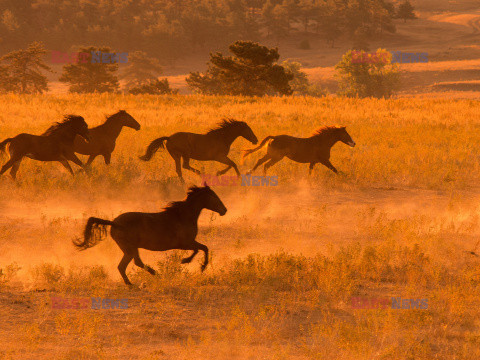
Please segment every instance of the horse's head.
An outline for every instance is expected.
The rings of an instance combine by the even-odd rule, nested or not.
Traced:
[[[76,135],[78,135],[83,138],[88,142],[90,139],[88,126],[83,117],[81,116],[72,115],[69,120],[73,131]]]
[[[227,209],[216,193],[204,182],[204,187],[198,188],[199,194],[202,198],[204,208],[216,212],[222,216],[226,215]]]
[[[241,129],[240,136],[241,136],[252,143],[254,145],[258,143],[258,140],[251,128],[249,127],[247,123],[243,122],[241,122]]]
[[[117,114],[115,114],[120,122],[121,125],[124,126],[132,128],[138,131],[141,127],[139,123],[129,114],[124,110],[120,110]]]
[[[342,142],[351,147],[355,147],[356,144],[346,130],[346,127],[341,127],[339,128],[338,129],[338,140]]]

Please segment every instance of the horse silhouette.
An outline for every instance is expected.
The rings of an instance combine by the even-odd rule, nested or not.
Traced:
[[[23,133],[11,138],[9,138],[0,143],[0,152],[5,151],[8,143],[10,158],[0,171],[0,176],[10,168],[10,173],[13,179],[16,179],[17,172],[24,157],[42,161],[58,161],[73,175],[75,175],[69,163],[70,160],[82,168],[85,166],[75,154],[73,148],[74,139],[78,135],[88,141],[89,137],[88,126],[83,117],[75,115],[65,115],[64,121],[56,123],[49,128],[46,132],[41,135],[34,135]]]
[[[156,151],[160,148],[166,148],[174,160],[176,165],[176,171],[181,181],[184,182],[182,172],[181,159],[183,159],[183,168],[200,175],[200,171],[190,166],[189,161],[192,159],[203,161],[208,161],[213,160],[228,165],[225,169],[217,172],[217,176],[223,175],[233,167],[239,177],[240,173],[237,166],[228,156],[231,145],[236,138],[241,136],[252,143],[257,144],[258,140],[250,127],[245,122],[232,119],[224,119],[217,127],[210,130],[204,134],[200,134],[188,132],[178,132],[168,137],[162,137],[155,140],[147,147],[146,154],[140,157],[141,160],[147,161],[151,159]]]
[[[89,129],[90,139],[87,143],[82,137],[77,136],[74,143],[74,152],[84,155],[90,155],[85,166],[87,167],[91,165],[95,158],[100,155],[104,157],[105,164],[110,164],[111,159],[111,155],[115,148],[117,139],[123,127],[129,127],[140,131],[140,124],[129,114],[124,109],[106,118],[105,124]]]
[[[112,221],[92,217],[88,219],[84,232],[84,240],[74,241],[74,245],[81,250],[87,249],[97,244],[106,234],[106,227],[111,226],[111,236],[123,252],[124,256],[118,265],[118,269],[125,283],[131,285],[125,271],[132,258],[136,266],[140,267],[155,275],[155,271],[150,267],[144,264],[140,258],[138,249],[141,248],[153,251],[164,251],[174,249],[193,250],[192,255],[183,259],[181,263],[190,263],[199,250],[203,251],[205,256],[202,271],[206,268],[208,261],[208,247],[195,241],[198,231],[197,221],[202,210],[206,209],[217,212],[222,216],[226,213],[227,209],[214,191],[204,183],[204,187],[190,187],[185,200],[170,203],[164,210],[158,213],[151,213],[131,212],[122,214]]]
[[[258,147],[244,151],[243,158],[267,145],[267,154],[256,162],[255,166],[246,174],[250,174],[258,168],[261,164],[265,163],[264,168],[264,174],[266,174],[267,170],[285,157],[300,163],[309,163],[309,173],[310,175],[316,163],[320,163],[336,173],[338,173],[337,169],[330,163],[330,151],[334,144],[340,141],[354,148],[355,144],[345,127],[327,126],[316,131],[313,136],[306,138],[299,138],[287,135],[268,136],[262,141]]]

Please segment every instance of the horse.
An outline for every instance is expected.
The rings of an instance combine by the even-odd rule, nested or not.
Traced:
[[[75,155],[73,148],[74,139],[78,135],[88,141],[89,137],[88,126],[82,116],[74,115],[65,115],[63,122],[57,122],[49,128],[41,135],[34,135],[23,133],[11,138],[9,138],[0,143],[0,152],[5,151],[8,143],[10,158],[0,171],[0,176],[10,168],[10,173],[13,179],[16,179],[17,172],[24,157],[42,161],[58,161],[73,175],[75,175],[68,161],[71,161],[83,168],[83,164],[79,158]]]
[[[195,240],[198,232],[197,221],[202,210],[207,209],[219,213],[222,217],[226,213],[227,209],[217,195],[205,182],[203,187],[190,186],[185,200],[171,203],[159,213],[151,213],[131,212],[122,214],[112,221],[92,217],[88,219],[84,232],[84,239],[74,240],[74,245],[80,250],[84,250],[94,246],[106,236],[106,227],[111,226],[110,235],[123,252],[124,255],[119,264],[118,269],[126,285],[132,285],[125,272],[128,265],[133,259],[136,266],[147,270],[150,274],[155,275],[156,271],[143,263],[139,256],[139,248],[155,251],[163,251],[175,249],[194,250],[190,257],[183,258],[182,263],[190,263],[200,249],[204,254],[204,261],[201,269],[203,273],[208,263],[208,247]]]
[[[121,110],[107,118],[104,124],[90,129],[90,141],[88,142],[83,139],[79,136],[76,137],[74,144],[74,152],[84,155],[90,155],[85,166],[88,168],[97,156],[102,155],[106,165],[109,165],[111,160],[111,153],[115,150],[116,141],[123,127],[128,127],[136,130],[140,130],[140,124],[129,114],[125,110]]]
[[[225,169],[217,172],[217,176],[223,175],[233,167],[238,177],[241,175],[237,166],[228,156],[231,145],[236,138],[240,136],[251,142],[254,146],[259,141],[250,127],[245,122],[232,119],[223,119],[216,127],[211,129],[206,134],[201,134],[186,132],[178,132],[168,137],[162,137],[155,140],[148,146],[145,155],[141,156],[140,159],[146,161],[150,160],[159,148],[166,148],[174,160],[176,165],[176,171],[181,181],[184,182],[182,171],[181,160],[183,157],[183,168],[200,175],[200,171],[190,166],[189,161],[192,159],[203,161],[216,161],[228,165]]]
[[[285,157],[300,163],[309,163],[309,174],[310,176],[316,163],[320,163],[337,174],[337,169],[330,163],[330,151],[334,144],[340,141],[353,148],[356,144],[346,130],[346,127],[330,126],[326,126],[317,130],[311,137],[305,138],[299,138],[286,135],[268,136],[262,141],[258,147],[244,151],[243,158],[267,145],[267,154],[257,161],[255,165],[247,174],[251,174],[254,171],[262,164],[266,162],[264,166],[264,174],[266,174],[267,170]]]

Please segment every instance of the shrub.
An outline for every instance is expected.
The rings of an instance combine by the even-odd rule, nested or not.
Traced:
[[[338,72],[340,89],[339,94],[351,97],[363,97],[388,98],[393,95],[399,84],[399,77],[398,66],[395,64],[391,64],[391,54],[385,50],[380,49],[374,54],[366,54],[363,50],[355,52],[349,51],[343,56],[341,61],[335,67]],[[360,59],[360,61],[355,61],[354,55]]]

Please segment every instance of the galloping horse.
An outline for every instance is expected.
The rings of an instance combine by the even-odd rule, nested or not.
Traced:
[[[46,132],[39,136],[24,133],[20,134],[15,137],[7,139],[0,143],[0,152],[5,151],[7,143],[9,145],[10,160],[0,169],[0,176],[10,168],[10,174],[14,180],[22,160],[25,157],[41,161],[58,161],[73,175],[75,175],[68,161],[72,161],[79,166],[83,167],[83,163],[78,159],[73,150],[73,143],[76,136],[79,135],[88,141],[89,137],[88,126],[83,117],[75,115],[66,115],[63,121],[52,125]]]
[[[125,271],[132,258],[136,266],[140,267],[155,275],[155,271],[150,267],[144,264],[140,258],[138,249],[141,248],[153,251],[164,251],[174,249],[193,250],[192,255],[183,259],[181,263],[190,263],[199,250],[203,251],[205,256],[202,271],[206,268],[208,261],[208,247],[195,241],[198,231],[197,221],[202,210],[207,209],[217,212],[222,216],[226,213],[227,209],[214,191],[204,183],[204,187],[190,187],[185,200],[171,203],[160,213],[145,213],[135,212],[125,213],[110,221],[92,217],[88,219],[84,234],[84,241],[74,241],[74,245],[80,250],[84,250],[94,246],[106,235],[106,227],[111,225],[111,236],[123,252],[124,256],[118,265],[118,269],[125,283],[131,285]]]
[[[177,174],[183,183],[184,181],[181,168],[181,158],[183,158],[183,168],[200,175],[200,171],[191,167],[189,163],[190,158],[197,160],[204,161],[213,160],[228,165],[224,170],[217,172],[217,176],[223,175],[233,167],[239,177],[240,174],[237,166],[228,156],[231,145],[236,138],[241,136],[255,145],[259,141],[250,127],[245,122],[232,119],[225,119],[215,128],[210,130],[205,134],[199,134],[187,132],[178,132],[168,137],[162,137],[155,140],[147,147],[146,154],[140,157],[141,160],[147,161],[151,159],[156,151],[160,148],[165,148],[165,140],[167,150],[175,161]]]
[[[136,130],[140,130],[140,124],[129,114],[125,110],[121,110],[116,113],[108,117],[105,123],[99,126],[90,129],[90,141],[87,142],[79,136],[75,139],[74,146],[74,152],[85,155],[90,155],[85,166],[88,167],[94,160],[97,156],[102,155],[106,164],[110,164],[111,154],[115,150],[116,140],[124,126],[132,128]]]
[[[340,141],[354,148],[355,143],[347,132],[346,127],[326,126],[316,131],[313,136],[306,138],[299,138],[286,135],[268,136],[262,141],[258,147],[248,150],[244,152],[243,158],[258,150],[267,144],[267,154],[256,162],[255,166],[247,174],[252,173],[257,167],[266,162],[264,166],[264,174],[266,174],[267,170],[276,163],[283,159],[285,156],[294,161],[301,163],[309,163],[309,175],[310,175],[316,163],[320,163],[336,173],[338,173],[337,169],[330,163],[330,151],[332,147],[336,142]]]

